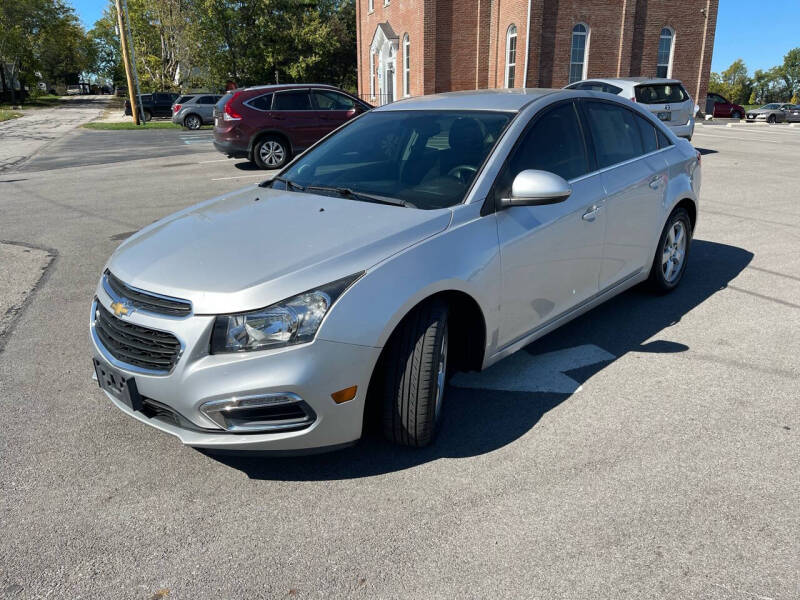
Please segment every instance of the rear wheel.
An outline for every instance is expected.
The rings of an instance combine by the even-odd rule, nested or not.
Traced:
[[[201,118],[197,115],[193,114],[190,114],[185,117],[184,121],[184,125],[187,129],[194,130],[198,130],[202,126],[202,122]]]
[[[145,122],[149,122],[152,118],[152,114],[149,110],[145,109],[144,108],[143,113]]]
[[[669,292],[676,288],[681,280],[686,267],[691,241],[692,230],[689,216],[685,208],[677,208],[670,216],[662,232],[650,272],[649,283],[654,290],[663,293]]]
[[[434,300],[415,309],[406,317],[390,339],[384,352],[382,393],[383,407],[383,431],[386,438],[397,444],[419,447],[428,445],[435,437],[441,421],[447,371],[448,341],[448,311],[445,302]]]
[[[258,166],[263,169],[278,169],[284,166],[288,160],[290,154],[289,149],[286,143],[283,139],[276,136],[268,136],[258,141],[253,150],[253,159]]]

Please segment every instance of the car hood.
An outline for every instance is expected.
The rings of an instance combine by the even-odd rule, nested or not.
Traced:
[[[427,211],[351,200],[334,197],[253,187],[216,198],[186,209],[152,224],[125,241],[112,255],[107,268],[123,282],[146,291],[191,300],[195,314],[213,314],[239,312],[260,308],[315,287],[365,270],[388,257],[445,229],[453,213],[448,209]]]

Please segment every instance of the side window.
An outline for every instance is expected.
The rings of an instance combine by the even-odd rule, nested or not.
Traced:
[[[632,159],[644,153],[644,147],[635,116],[632,112],[620,106],[608,103],[592,102],[585,102],[586,114],[594,145],[599,169]]]
[[[264,94],[253,99],[247,102],[248,105],[259,110],[265,111],[269,111],[271,109],[272,101],[272,94]]]
[[[524,134],[512,152],[498,178],[495,189],[502,197],[508,197],[514,179],[522,170],[533,169],[547,171],[557,174],[567,180],[573,179],[588,173],[589,169],[585,144],[576,109],[573,103],[569,102],[555,107],[538,117],[534,123]]]
[[[312,92],[316,106],[320,110],[343,110],[345,111],[353,109],[355,105],[354,101],[348,97],[336,92],[328,91],[322,91],[318,90]]]
[[[206,105],[214,104],[214,97],[212,96],[201,96],[196,102],[197,104],[201,104]]]
[[[672,142],[660,129],[656,129],[659,149],[663,149],[672,145]]]
[[[648,153],[656,151],[658,148],[658,141],[655,127],[645,119],[635,114],[635,119],[640,131],[642,139],[644,153]]]
[[[288,91],[275,94],[272,110],[300,111],[311,110],[310,97],[308,90],[299,90],[295,91]]]

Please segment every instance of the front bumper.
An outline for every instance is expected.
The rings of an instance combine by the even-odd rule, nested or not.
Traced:
[[[119,371],[126,377],[134,377],[140,395],[166,406],[185,420],[182,427],[172,420],[134,410],[108,391],[104,393],[120,410],[144,423],[177,437],[186,445],[223,450],[287,451],[296,452],[340,446],[356,441],[361,435],[365,397],[372,371],[381,349],[317,339],[307,344],[267,351],[210,355],[208,351],[214,316],[194,315],[182,318],[169,317],[137,311],[124,319],[143,327],[169,331],[181,341],[184,350],[171,372],[161,375],[149,374],[116,360],[94,333],[94,312],[91,317],[90,333],[95,358]],[[200,406],[209,401],[244,396],[287,392],[297,394],[313,411],[316,419],[303,429],[262,433],[235,433],[224,431],[200,411]],[[355,385],[358,391],[352,400],[337,405],[331,397],[332,393]],[[101,285],[97,292],[98,302],[108,308],[112,301]]]

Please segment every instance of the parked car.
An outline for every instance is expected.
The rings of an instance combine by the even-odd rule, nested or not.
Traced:
[[[320,85],[292,84],[261,86],[235,90],[225,95],[217,104],[214,111],[214,146],[229,157],[247,158],[263,169],[277,169],[285,165],[293,156],[302,151],[353,117],[371,109],[370,105],[351,95],[332,86]]]
[[[150,225],[126,240],[106,262],[91,309],[90,333],[96,377],[111,402],[126,413],[195,447],[235,450],[299,451],[347,446],[360,438],[367,405],[381,415],[385,436],[399,444],[422,447],[433,440],[441,421],[448,373],[485,368],[626,289],[646,280],[657,292],[670,292],[680,284],[689,256],[701,182],[700,154],[643,106],[606,94],[581,91],[526,90],[455,93],[403,100],[361,114],[296,159],[271,180],[195,205]]]
[[[691,140],[694,130],[697,107],[679,80],[672,79],[632,77],[632,78],[596,79],[580,81],[567,86],[566,89],[571,89],[604,92],[621,96],[643,105],[662,121],[678,136]]]
[[[83,93],[83,89],[81,85],[68,85],[66,89],[66,94],[69,95],[80,95]]]
[[[792,105],[790,109],[789,107],[786,112],[786,118],[787,122],[800,122],[800,105]]]
[[[741,119],[745,116],[745,111],[743,107],[737,104],[731,102],[719,94],[708,92],[706,100],[706,107],[705,112],[716,118],[724,118]]]
[[[747,110],[746,117],[747,122],[755,122],[779,123],[787,121],[787,112],[795,106],[788,103],[769,103],[757,109]]]
[[[215,104],[221,99],[222,95],[204,94],[191,95],[181,96],[172,107],[172,122],[178,124],[182,125],[189,129],[194,130],[198,129],[205,124],[212,124],[214,120],[213,112]]]
[[[158,92],[150,94],[142,94],[139,98],[144,114],[145,121],[149,121],[154,117],[172,117],[172,105],[179,96],[179,94],[168,92]],[[125,106],[125,115],[131,115],[130,101],[126,99]]]

